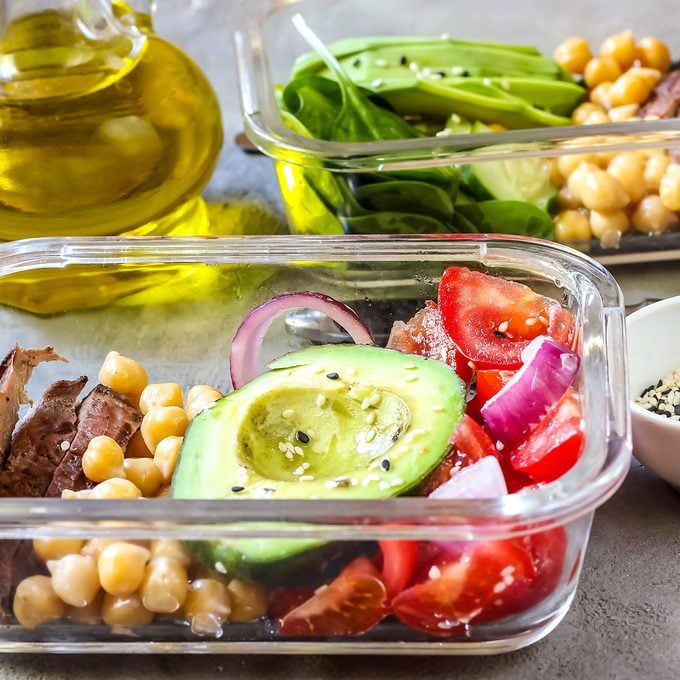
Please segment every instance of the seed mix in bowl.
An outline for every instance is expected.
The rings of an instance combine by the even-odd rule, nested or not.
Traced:
[[[646,388],[638,398],[634,402],[651,412],[680,422],[680,369],[676,369],[672,373],[661,379],[657,383]]]

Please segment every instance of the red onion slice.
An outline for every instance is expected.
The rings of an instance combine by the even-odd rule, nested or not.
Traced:
[[[438,487],[430,494],[428,498],[447,499],[473,499],[496,498],[507,495],[508,491],[500,464],[496,458],[490,455],[482,458],[476,462],[459,470],[452,475],[451,479]]]
[[[356,344],[373,344],[374,340],[369,329],[351,308],[329,296],[316,292],[296,292],[277,295],[254,309],[247,315],[238,328],[232,342],[229,362],[231,379],[234,389],[240,388],[262,372],[260,356],[263,339],[270,325],[276,317],[289,310],[304,308],[320,312],[327,315],[347,332]]]
[[[540,336],[533,339],[522,353],[523,365],[503,388],[483,405],[480,412],[489,430],[494,438],[507,445],[515,443],[520,440],[565,393],[577,374],[580,366],[580,357],[570,349],[548,336]]]

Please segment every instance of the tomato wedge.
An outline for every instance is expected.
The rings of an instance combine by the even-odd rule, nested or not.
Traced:
[[[577,394],[571,388],[558,403],[541,421],[535,429],[510,452],[510,460],[514,469],[528,475],[536,482],[546,483],[555,480],[571,468],[577,461],[584,447],[585,439],[581,424],[582,416]]]
[[[439,307],[444,327],[459,350],[479,368],[515,369],[521,366],[521,352],[535,336],[546,334],[569,347],[575,330],[572,314],[553,299],[540,295],[524,284],[473,271],[463,267],[449,267],[443,274],[439,289]]]
[[[514,374],[515,371],[494,369],[482,369],[475,372],[475,393],[473,397],[467,404],[467,413],[480,420],[480,409],[487,401],[501,390]]]
[[[497,617],[505,615],[508,609],[517,602],[526,591],[535,575],[535,569],[532,555],[515,540],[504,540],[468,545],[459,557],[453,559],[443,550],[439,560],[430,566],[427,580],[404,591],[392,601],[393,613],[407,625],[430,634],[447,636],[460,634],[466,625],[487,611],[494,612]]]
[[[411,540],[380,540],[379,545],[382,553],[383,561],[380,577],[385,587],[390,600],[404,590],[411,580],[415,569],[418,556],[418,542]]]
[[[357,558],[330,583],[317,589],[312,597],[288,612],[281,620],[279,631],[280,635],[314,637],[355,636],[367,632],[389,613],[387,591],[371,561],[366,558]]]

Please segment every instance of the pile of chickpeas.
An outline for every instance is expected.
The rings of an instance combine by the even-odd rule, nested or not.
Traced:
[[[559,189],[560,210],[555,219],[556,236],[562,242],[589,240],[593,237],[600,239],[604,246],[615,246],[622,234],[632,230],[648,234],[659,233],[678,226],[680,206],[680,165],[673,162],[664,149],[625,151],[618,153],[597,153],[566,155],[550,161],[550,179]],[[587,41],[582,38],[568,38],[555,51],[555,60],[569,72],[582,77],[589,91],[589,101],[583,103],[573,111],[573,123],[578,124],[593,124],[636,120],[639,109],[671,66],[671,57],[668,47],[660,40],[649,36],[636,42],[631,30],[607,37],[602,45],[598,56],[593,56]]]
[[[219,637],[226,622],[254,621],[266,613],[268,597],[262,586],[210,570],[199,563],[192,563],[191,556],[181,542],[171,539],[144,541],[98,538],[86,541],[72,538],[47,538],[33,540],[34,553],[45,563],[50,575],[32,575],[18,583],[13,602],[13,612],[20,624],[29,629],[63,619],[82,624],[103,623],[113,627],[148,625],[158,616],[188,623],[194,634]],[[107,356],[99,373],[99,382],[124,394],[143,414],[141,428],[133,437],[124,453],[115,440],[105,436],[93,437],[82,457],[83,470],[87,478],[97,484],[92,489],[62,492],[64,498],[129,499],[167,496],[184,434],[190,420],[222,396],[215,388],[205,385],[195,386],[189,391],[185,408],[181,387],[176,383],[149,384],[145,369],[137,362],[112,351]]]

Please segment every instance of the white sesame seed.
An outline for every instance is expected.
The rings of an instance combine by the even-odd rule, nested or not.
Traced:
[[[375,482],[380,481],[380,477],[376,474],[374,473],[369,473],[366,478],[370,480]]]
[[[374,64],[378,67],[383,67],[387,66],[387,62],[385,59],[379,58],[375,60]]]
[[[296,455],[304,456],[304,452],[302,448],[298,446],[295,446],[294,449],[294,453],[298,454]]]
[[[444,408],[440,405],[433,405],[431,408],[432,411],[437,412],[443,412],[444,410]]]
[[[455,621],[445,620],[437,623],[437,627],[443,630],[449,630],[455,628],[458,624],[459,623]]]
[[[502,451],[504,449],[504,445],[502,441],[498,440],[500,441],[497,441],[495,446],[498,451]]]
[[[287,451],[285,455],[285,457],[289,460],[293,460],[294,457],[293,454],[288,451]]]
[[[320,408],[324,406],[327,402],[327,398],[323,395],[322,396],[321,394],[317,396],[316,401],[316,406]]]
[[[507,331],[509,326],[509,322],[508,321],[504,321],[498,325],[498,332],[503,333]]]
[[[284,419],[288,419],[292,417],[295,413],[293,409],[284,409],[281,414]]]
[[[222,574],[227,574],[227,570],[224,564],[220,561],[216,561],[214,565],[215,570],[218,572]]]
[[[500,82],[500,85],[502,89],[508,91],[511,87],[510,83],[507,79],[503,78]]]
[[[464,67],[460,66],[453,66],[450,70],[451,74],[455,76],[461,76],[465,73],[466,69]],[[453,115],[456,115],[457,120],[455,120],[452,115],[452,120],[457,123],[461,122],[460,117],[455,114]]]
[[[304,472],[305,471],[302,465],[301,465],[297,467],[293,472],[294,475],[302,475]]]
[[[283,442],[279,442],[278,447],[281,452],[285,453],[287,450],[286,444]]]
[[[467,366],[473,370],[475,370],[476,367],[474,363],[475,362],[469,361],[467,362]]]
[[[543,325],[548,326],[549,324],[549,322],[547,318],[543,315],[540,315],[539,314],[538,319]]]
[[[428,573],[428,578],[434,580],[439,579],[441,576],[441,572],[439,568],[435,565],[432,565]]]
[[[310,463],[308,462],[304,462],[302,463],[302,467],[304,470],[308,470],[310,467]]]
[[[487,78],[483,78],[482,83],[486,86],[492,86],[492,82],[490,78],[486,77]]]
[[[371,87],[376,88],[377,88],[381,87],[384,83],[383,79],[379,78],[375,78],[371,83]]]
[[[328,480],[324,482],[323,486],[328,489],[337,487],[337,482],[333,480]]]
[[[362,410],[367,410],[370,406],[370,402],[369,398],[364,398],[361,403],[361,406],[360,406]]]
[[[311,439],[316,437],[316,434],[314,430],[310,429],[308,430],[307,431],[308,437]]]
[[[393,487],[400,486],[404,484],[404,480],[400,478],[395,478],[390,482],[390,486]]]
[[[430,76],[432,72],[430,67],[424,67],[420,72],[423,77],[428,77]]]
[[[70,448],[70,444],[68,441],[64,440],[65,441],[62,441],[60,445],[60,449],[64,452],[68,451]]]
[[[314,480],[314,476],[312,475],[303,475],[299,477],[300,482],[301,481],[312,481]]]
[[[389,482],[385,481],[381,481],[378,485],[379,489],[384,491],[390,488],[390,486]]]
[[[369,402],[371,406],[376,406],[380,403],[381,399],[381,395],[377,392],[373,392],[370,396],[369,398]]]
[[[499,582],[494,586],[493,591],[496,595],[504,591],[507,587],[507,586],[505,582]]]
[[[410,62],[409,67],[409,69],[413,72],[418,72],[419,70],[419,65],[416,63],[418,62]]]
[[[357,370],[355,367],[351,366],[346,370],[346,374],[351,377],[351,376],[355,376],[357,374]]]
[[[532,317],[525,319],[525,324],[528,326],[533,326],[537,321],[537,319]]]
[[[366,417],[366,422],[368,425],[372,425],[376,422],[377,416],[375,412],[369,412],[369,413]]]
[[[377,429],[375,427],[371,427],[367,432],[365,436],[365,441],[366,443],[370,443],[374,440],[378,433]]]

